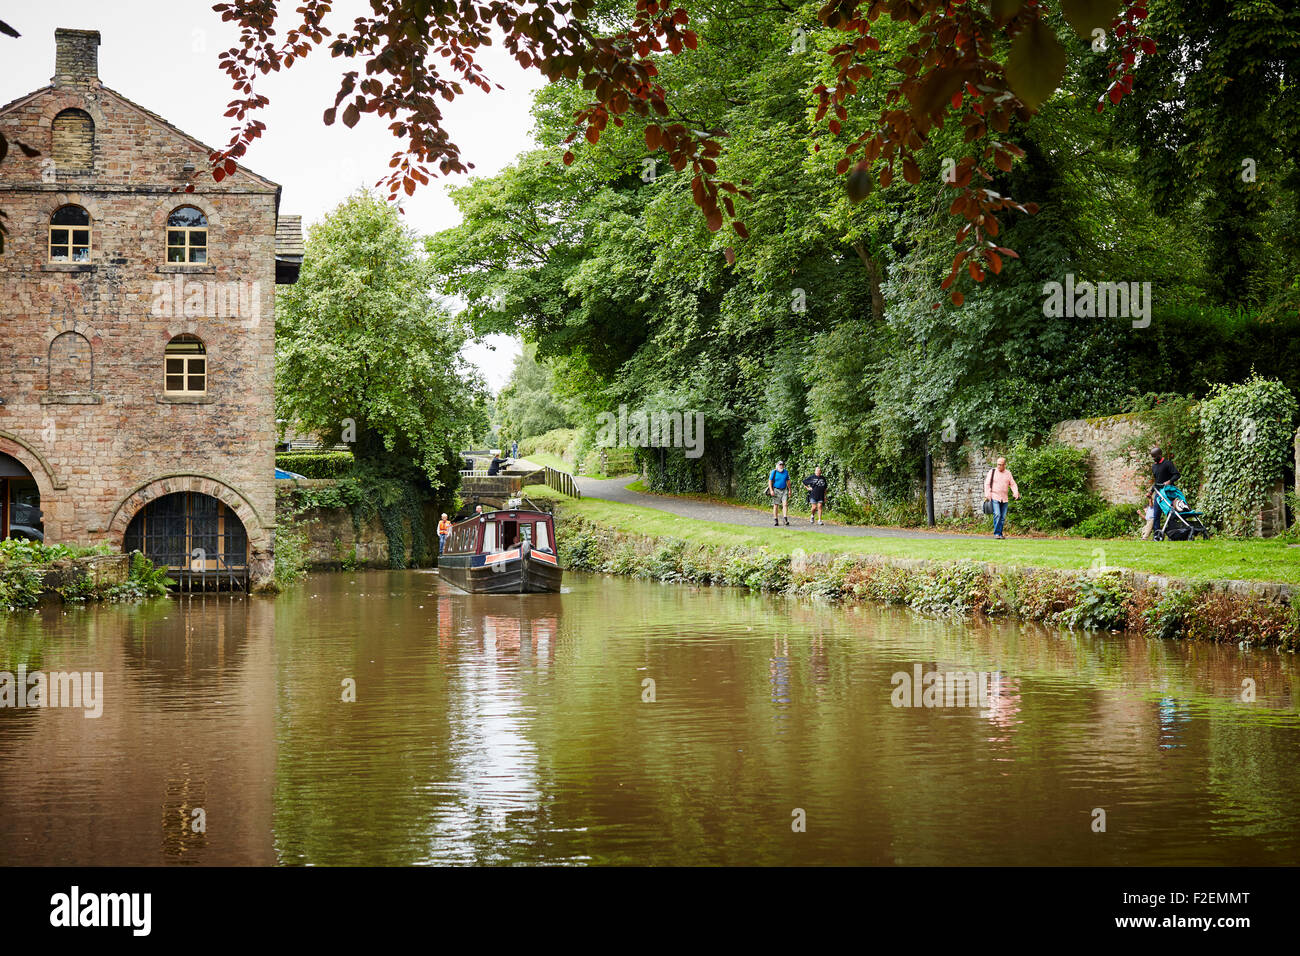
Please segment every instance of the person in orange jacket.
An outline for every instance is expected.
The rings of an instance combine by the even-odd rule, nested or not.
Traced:
[[[437,527],[437,531],[439,542],[439,554],[442,554],[444,550],[451,531],[452,525],[446,513],[442,513],[440,520]]]

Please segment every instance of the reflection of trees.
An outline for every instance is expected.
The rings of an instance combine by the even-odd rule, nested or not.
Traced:
[[[42,665],[46,636],[45,630],[47,623],[53,624],[52,608],[47,607],[38,612],[5,612],[0,609],[0,669],[15,673],[20,666],[25,666],[29,671],[39,669]]]
[[[1295,666],[1275,656],[1243,659],[1232,649],[1159,644],[1125,636],[1074,634],[1030,626],[934,620],[884,608],[820,606],[722,589],[696,589],[574,574],[568,594],[515,597],[435,593],[414,574],[315,579],[277,604],[280,694],[277,841],[282,860],[333,863],[593,861],[627,863],[1020,863],[1221,861],[1222,853],[1189,832],[1221,820],[1225,801],[1270,827],[1280,810],[1243,772],[1256,752],[1260,786],[1294,797],[1280,753],[1296,734],[1296,717],[1281,710]],[[1002,672],[990,707],[955,710],[894,709],[889,676],[917,662],[932,668]],[[1181,714],[1179,763],[1159,750],[1159,699],[1175,700]],[[1233,697],[1245,669],[1260,677],[1264,703],[1247,712]],[[1112,807],[1110,840],[1093,839],[1087,814],[1094,806]],[[359,703],[338,704],[339,679],[357,678]],[[808,833],[790,832],[791,810],[807,810]],[[1273,825],[1275,846],[1295,845],[1295,835]],[[656,702],[643,703],[641,681],[655,680]]]
[[[438,592],[436,576],[379,573],[316,577],[276,602],[280,700],[276,802],[277,853],[284,862],[395,864],[458,860],[469,862],[514,858],[505,834],[525,818],[545,818],[529,763],[534,745],[526,735],[526,713],[554,654],[561,605],[560,595],[499,596]],[[357,680],[357,703],[340,702],[341,679]]]
[[[1258,862],[1295,863],[1296,794],[1300,779],[1296,758],[1300,735],[1293,728],[1286,732],[1242,716],[1238,719],[1219,720],[1210,725],[1208,744],[1208,775],[1210,810],[1214,828],[1207,838],[1231,832],[1234,836],[1256,838],[1259,847],[1271,856]],[[1290,746],[1279,746],[1279,732]]]

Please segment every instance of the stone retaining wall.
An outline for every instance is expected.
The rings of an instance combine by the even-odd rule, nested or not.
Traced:
[[[968,442],[964,442],[957,451],[958,468],[952,468],[946,455],[936,456],[933,463],[933,481],[935,512],[936,517],[960,517],[979,513],[983,500],[983,482],[999,454],[985,449],[977,449]]]
[[[288,495],[280,494],[277,498],[277,523],[295,522],[307,535],[306,549],[308,566],[314,569],[338,569],[342,567],[361,567],[388,568],[390,564],[389,540],[378,514],[360,523],[359,533],[349,508],[309,508],[297,514]],[[433,505],[425,504],[423,518],[425,537],[430,553],[438,551],[436,530],[439,515]],[[327,487],[337,483],[337,479],[303,479],[293,481],[281,480],[281,486],[314,487]],[[409,522],[403,529],[408,549],[411,541]]]
[[[1050,434],[1053,440],[1088,453],[1089,486],[1104,500],[1112,504],[1141,504],[1148,467],[1145,460],[1118,456],[1118,449],[1140,433],[1141,423],[1137,415],[1120,415],[1111,417],[1065,421],[1055,425]],[[967,441],[957,450],[958,467],[952,468],[946,455],[936,456],[934,463],[934,486],[935,512],[938,517],[959,517],[979,513],[983,499],[983,480],[1003,450],[977,449]],[[1014,475],[1016,462],[1010,461],[1009,465]]]
[[[130,573],[131,554],[110,554],[63,560],[54,563],[44,574],[42,597],[53,597],[58,589],[85,577],[89,577],[92,583],[98,586],[110,586],[125,583]]]
[[[1065,445],[1088,452],[1089,486],[1110,504],[1142,504],[1150,475],[1149,462],[1145,457],[1120,454],[1119,449],[1142,433],[1143,424],[1139,415],[1129,414],[1106,417],[1064,421],[1053,427],[1051,437]]]

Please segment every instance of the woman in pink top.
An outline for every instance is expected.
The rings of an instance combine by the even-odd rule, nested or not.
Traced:
[[[999,457],[995,468],[990,470],[985,482],[985,500],[992,500],[994,511],[994,536],[999,539],[1004,538],[1003,527],[1007,513],[1010,492],[1017,500],[1021,497],[1016,482],[1011,472],[1006,466],[1006,459]]]

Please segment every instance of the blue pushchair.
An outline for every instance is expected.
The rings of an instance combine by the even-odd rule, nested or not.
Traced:
[[[1194,540],[1197,535],[1207,539],[1211,534],[1201,520],[1202,513],[1192,509],[1183,492],[1178,488],[1171,484],[1154,488],[1154,499],[1158,514],[1153,536],[1155,540],[1171,540],[1175,541]]]

